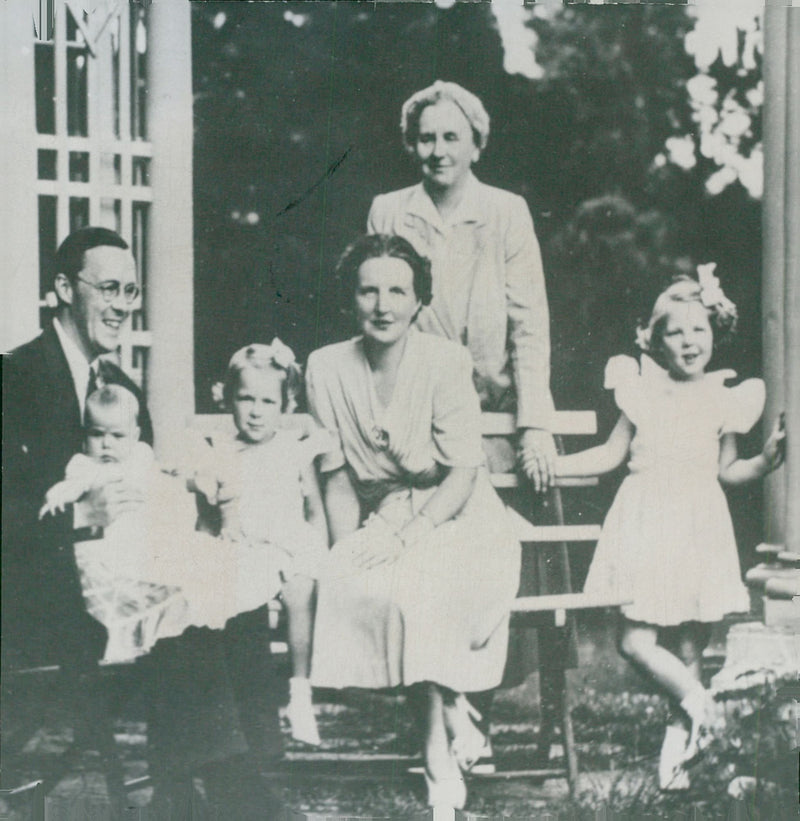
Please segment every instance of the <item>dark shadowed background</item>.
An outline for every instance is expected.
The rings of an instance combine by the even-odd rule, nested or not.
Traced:
[[[537,34],[536,61],[543,71],[539,80],[508,74],[503,69],[503,45],[489,4],[463,4],[447,10],[421,3],[260,3],[198,2],[193,4],[193,57],[195,94],[196,376],[198,411],[212,411],[210,385],[221,377],[230,354],[243,344],[280,337],[304,360],[312,349],[350,335],[349,297],[334,281],[331,269],[346,243],[363,230],[372,196],[419,181],[414,165],[403,152],[399,126],[401,104],[410,94],[439,78],[456,81],[480,96],[493,120],[489,146],[475,170],[481,180],[522,194],[530,206],[543,252],[552,321],[552,386],[558,408],[597,408],[602,434],[614,423],[615,409],[602,388],[603,365],[611,354],[633,351],[635,319],[648,313],[657,289],[667,275],[713,260],[724,287],[741,311],[737,344],[717,355],[715,366],[732,366],[744,377],[760,371],[760,205],[737,180],[713,195],[705,185],[718,165],[703,153],[686,84],[699,72],[684,40],[696,24],[687,6],[659,3],[606,6],[570,5],[528,21]],[[719,56],[706,73],[715,80],[719,109],[730,96],[748,110],[751,125],[737,147],[745,156],[761,137],[760,107],[747,102],[761,78],[758,52],[755,66],[725,65]],[[747,489],[733,499],[745,567],[760,533],[759,490]],[[672,137],[694,140],[696,161],[690,169],[663,159],[665,142]],[[606,482],[596,501],[600,518],[614,485]]]

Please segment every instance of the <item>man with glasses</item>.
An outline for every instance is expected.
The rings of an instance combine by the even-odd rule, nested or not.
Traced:
[[[134,260],[125,240],[106,228],[84,228],[67,237],[57,251],[53,287],[57,300],[55,315],[38,337],[3,357],[2,542],[2,650],[4,670],[58,664],[63,671],[62,686],[52,690],[55,697],[63,688],[78,720],[75,745],[110,753],[112,742],[98,683],[97,664],[106,644],[106,630],[86,613],[72,544],[97,534],[120,513],[143,503],[139,491],[121,481],[106,489],[93,490],[64,514],[37,519],[45,492],[63,477],[68,459],[82,448],[85,398],[103,383],[118,382],[139,398],[141,438],[152,445],[151,421],[140,390],[118,366],[99,357],[115,352],[139,291]],[[4,717],[19,721],[7,702],[14,686],[12,678],[11,690],[3,694]],[[118,793],[122,776],[117,770],[114,785]],[[9,724],[3,720],[4,748]]]
[[[3,660],[15,668],[59,664],[72,691],[75,715],[80,719],[91,750],[99,739],[91,733],[107,723],[96,669],[107,639],[105,629],[87,614],[71,544],[96,535],[122,512],[142,504],[140,492],[121,481],[89,493],[64,514],[37,520],[46,491],[62,478],[68,460],[83,447],[82,423],[86,397],[105,383],[121,384],[139,398],[141,440],[153,444],[152,425],[141,391],[123,371],[105,356],[115,351],[140,293],[134,260],[126,242],[117,233],[97,226],[74,231],[58,248],[53,287],[58,301],[54,318],[37,338],[15,350],[3,360],[2,605]],[[259,611],[237,617],[225,631],[192,630],[179,637],[160,642],[143,662],[143,684],[147,706],[150,768],[156,788],[153,818],[191,817],[192,775],[202,776],[208,797],[218,807],[236,805],[230,816],[243,819],[275,817],[276,802],[259,777],[255,756],[270,758],[281,754],[277,712],[250,692],[249,680],[265,680],[270,675]]]
[[[108,491],[96,490],[65,514],[38,522],[37,514],[46,490],[61,479],[69,457],[81,450],[83,410],[87,394],[103,382],[115,382],[131,390],[140,399],[142,439],[152,445],[152,426],[140,390],[117,365],[98,358],[115,350],[139,292],[135,264],[127,244],[115,231],[94,227],[77,230],[64,240],[57,252],[54,283],[57,305],[54,318],[37,338],[13,351],[3,362],[3,519],[2,530],[3,582],[3,639],[16,654],[36,662],[103,653],[104,631],[86,615],[71,550],[64,546],[74,541],[74,528],[108,525],[120,511],[142,503],[138,492],[121,482]]]

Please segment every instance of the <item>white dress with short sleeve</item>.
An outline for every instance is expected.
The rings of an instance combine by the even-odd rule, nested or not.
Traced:
[[[210,448],[206,457],[217,484],[222,507],[235,506],[235,518],[246,541],[259,545],[270,557],[271,576],[266,582],[276,596],[283,582],[296,575],[316,578],[319,564],[329,552],[324,532],[310,525],[305,519],[305,500],[308,490],[304,484],[304,474],[314,470],[313,459],[335,444],[332,437],[321,429],[308,431],[299,426],[288,426],[277,430],[270,440],[255,444],[244,441],[236,435],[221,433],[209,437]]]
[[[766,396],[763,381],[751,378],[732,388],[723,383],[736,375],[730,369],[709,373],[695,381],[677,382],[646,355],[640,361],[620,355],[608,361],[605,387],[614,390],[616,403],[636,428],[630,450],[629,470],[608,513],[584,589],[588,592],[610,592],[633,602],[621,608],[627,619],[668,627],[689,621],[714,622],[728,613],[749,611],[749,594],[742,582],[736,543],[727,500],[718,479],[720,437],[727,433],[747,433],[761,416]]]
[[[491,486],[481,449],[479,400],[472,384],[470,353],[455,343],[411,330],[408,336],[391,401],[386,408],[380,404],[360,338],[323,348],[310,356],[306,375],[309,404],[318,421],[335,435],[341,447],[323,456],[320,467],[324,473],[347,465],[367,518],[360,529],[336,543],[329,554],[329,569],[320,576],[311,679],[316,686],[380,688],[429,680],[462,692],[490,689],[500,683],[507,651],[509,610],[519,584],[520,550],[504,507]],[[363,571],[352,562],[355,553],[389,539],[424,506],[442,479],[442,467],[479,468],[475,488],[463,509],[416,544],[405,549],[396,562]]]
[[[143,491],[144,505],[121,515],[105,529],[103,539],[75,543],[75,555],[88,612],[108,629],[108,640],[103,659],[108,662],[126,662],[148,653],[158,640],[181,635],[189,626],[221,629],[236,614],[257,609],[273,598],[277,590],[271,581],[275,576],[273,557],[257,543],[224,540],[195,530],[196,511],[194,496],[186,490],[184,480],[161,472],[149,447],[139,443],[135,457],[125,465],[99,465],[80,453],[67,466],[67,478],[88,477],[94,485],[122,477]]]

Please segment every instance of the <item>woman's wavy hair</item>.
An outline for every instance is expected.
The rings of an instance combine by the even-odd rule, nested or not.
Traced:
[[[413,286],[415,295],[423,305],[429,305],[432,299],[432,278],[430,261],[418,253],[408,240],[400,236],[383,234],[368,234],[360,237],[348,246],[338,261],[335,271],[336,277],[345,287],[349,287],[351,293],[355,290],[359,267],[368,260],[385,257],[399,259],[407,263],[413,273]]]
[[[419,131],[419,121],[424,108],[445,99],[459,108],[469,122],[472,129],[474,142],[477,148],[482,152],[487,146],[490,130],[490,118],[481,101],[477,96],[456,83],[438,80],[430,86],[415,93],[403,105],[401,115],[401,129],[406,150],[413,154]]]
[[[676,304],[699,303],[706,309],[713,332],[715,349],[728,345],[735,334],[738,320],[736,305],[724,295],[716,279],[712,288],[706,287],[696,279],[686,274],[681,274],[674,277],[670,283],[660,294],[655,301],[652,312],[647,324],[640,324],[637,330],[637,343],[640,348],[651,355],[656,361],[660,359],[664,335],[668,320],[670,308]]]

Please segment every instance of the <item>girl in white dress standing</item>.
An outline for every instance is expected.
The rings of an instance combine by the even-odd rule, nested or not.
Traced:
[[[730,515],[721,485],[737,485],[763,477],[783,461],[783,426],[777,422],[760,455],[746,460],[737,456],[736,434],[749,432],[763,412],[765,391],[763,381],[751,378],[732,388],[723,384],[736,375],[730,370],[706,372],[715,345],[733,332],[736,321],[736,306],[724,295],[711,265],[699,267],[699,281],[682,275],[657,298],[649,322],[638,331],[637,342],[644,352],[639,363],[629,356],[614,356],[606,366],[605,387],[613,390],[621,415],[606,444],[557,459],[557,475],[576,477],[599,475],[614,470],[627,458],[629,471],[607,516],[585,586],[585,592],[615,592],[632,603],[622,606],[621,652],[656,681],[681,706],[665,737],[658,771],[662,789],[688,788],[688,775],[683,765],[696,756],[714,720],[713,700],[699,680],[702,652],[709,638],[709,625],[729,613],[749,610],[749,595],[741,580],[737,549]]]
[[[217,386],[223,406],[231,411],[236,430],[209,437],[210,446],[191,484],[210,504],[219,508],[222,535],[234,540],[241,539],[259,546],[270,558],[270,578],[265,580],[273,595],[281,594],[288,616],[288,635],[292,661],[288,717],[293,738],[317,746],[320,741],[312,705],[312,693],[309,680],[314,591],[319,567],[327,553],[327,524],[313,461],[325,449],[330,437],[320,430],[310,432],[291,417],[303,380],[292,351],[277,338],[270,345],[252,344],[237,351],[230,360],[223,386]]]

